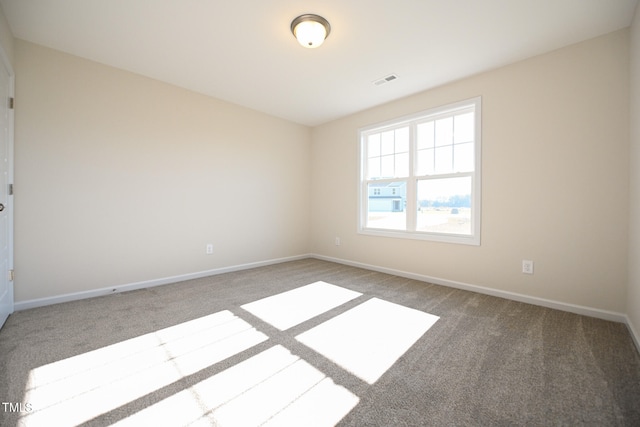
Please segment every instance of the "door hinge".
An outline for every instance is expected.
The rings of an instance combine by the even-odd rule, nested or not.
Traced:
[[[13,184],[8,184],[8,195],[13,195],[14,191],[13,188]]]
[[[9,281],[14,281],[14,270],[12,269],[8,271],[8,277]]]
[[[9,97],[8,100],[8,108],[10,109],[14,109],[14,97]]]

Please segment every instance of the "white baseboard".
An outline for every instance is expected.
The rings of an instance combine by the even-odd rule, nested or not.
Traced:
[[[361,268],[440,285],[484,294],[544,307],[611,321],[622,323],[626,325],[638,352],[640,352],[640,336],[639,331],[635,329],[628,315],[621,313],[567,303],[511,292],[494,289],[471,284],[453,281],[445,279],[398,270],[337,258],[325,256],[317,254],[310,254],[313,258]]]
[[[88,291],[76,292],[50,297],[41,298],[18,302],[14,303],[14,311],[18,311],[55,304],[108,295],[129,291],[158,286],[173,283],[231,272],[238,271],[303,259],[310,258],[309,254],[301,255],[262,261],[232,266],[168,277],[103,288]]]
[[[531,304],[573,313],[617,322],[624,323],[630,326],[627,316],[625,314],[604,310],[545,299],[512,292],[494,289],[466,283],[460,282],[397,270],[353,261],[313,254],[311,256],[318,259],[385,273],[425,282],[479,293]]]
[[[291,261],[312,258],[323,260],[412,279],[440,285],[484,294],[573,313],[622,323],[626,324],[637,348],[640,353],[640,336],[626,314],[566,303],[500,290],[403,271],[337,258],[314,254],[305,254],[238,265],[145,281],[92,290],[18,302],[14,303],[14,311],[18,311],[60,303],[107,295],[157,286],[231,272],[244,270]]]

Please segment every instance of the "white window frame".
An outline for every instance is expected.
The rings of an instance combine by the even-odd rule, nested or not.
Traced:
[[[368,235],[425,240],[441,242],[475,245],[480,245],[481,215],[481,126],[482,122],[481,105],[481,96],[435,108],[362,128],[358,129],[358,142],[359,174],[358,233]],[[475,117],[474,158],[474,170],[470,172],[458,172],[418,176],[414,174],[417,162],[416,134],[417,124],[441,115],[449,115],[473,107]],[[417,192],[418,181],[424,180],[463,177],[471,177],[472,183],[470,228],[470,234],[437,233],[416,230],[418,201]],[[368,135],[408,125],[410,129],[410,169],[408,177],[377,179],[373,180],[367,179],[367,152],[366,143]],[[407,191],[406,204],[406,229],[400,230],[371,228],[367,227],[369,197],[368,192],[369,184],[375,182],[402,182],[406,182]]]

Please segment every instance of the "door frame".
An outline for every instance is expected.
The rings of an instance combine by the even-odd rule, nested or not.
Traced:
[[[14,198],[13,191],[7,190],[7,226],[8,230],[7,237],[7,244],[8,248],[7,259],[8,272],[13,273],[7,277],[8,283],[8,292],[10,303],[9,315],[14,312],[14,279],[13,275],[14,267]],[[14,181],[14,139],[15,117],[15,107],[8,109],[7,156],[8,163],[7,167],[8,177],[7,182],[12,188]],[[4,66],[8,72],[9,76],[9,85],[8,92],[9,96],[15,100],[15,72],[4,47],[0,43],[0,66]],[[3,315],[0,315],[0,328],[6,320]]]

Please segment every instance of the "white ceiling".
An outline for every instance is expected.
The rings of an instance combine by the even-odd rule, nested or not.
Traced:
[[[323,0],[32,0],[0,0],[0,4],[15,37],[140,74],[302,124],[313,126],[377,105],[468,76],[629,26],[638,0]],[[305,49],[298,45],[290,31],[290,22],[303,12],[323,15],[331,24],[332,30],[324,45],[316,49]],[[399,75],[397,80],[378,86],[371,82],[392,73]]]

